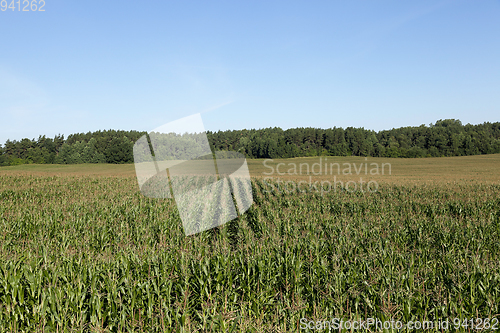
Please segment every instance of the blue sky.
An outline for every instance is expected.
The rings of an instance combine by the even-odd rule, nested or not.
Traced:
[[[50,136],[107,129],[149,130],[176,119],[202,111],[207,130],[275,127],[361,127],[378,130],[432,123],[439,119],[454,118],[472,124],[500,121],[500,1],[218,1],[68,1],[46,0],[45,12],[0,11],[0,144],[8,139],[35,138],[40,134]]]

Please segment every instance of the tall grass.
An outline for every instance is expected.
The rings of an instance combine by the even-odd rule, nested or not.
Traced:
[[[268,192],[269,188],[261,181],[253,180],[254,204],[248,212],[224,226],[185,238],[174,199],[148,199],[139,193],[134,178],[58,176],[0,176],[0,331],[57,332],[192,332],[196,331],[217,332],[299,332],[300,319],[323,320],[334,317],[351,318],[373,317],[382,320],[431,320],[441,318],[491,318],[500,315],[500,185],[466,184],[423,186],[404,186],[382,185],[377,193],[333,192],[321,196],[316,193],[284,193]]]

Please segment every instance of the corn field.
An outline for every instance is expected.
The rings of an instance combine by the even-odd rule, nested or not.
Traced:
[[[139,191],[134,177],[0,175],[0,332],[300,332],[300,319],[322,320],[334,317],[350,319],[371,317],[383,320],[435,320],[441,318],[500,318],[500,186],[473,182],[447,185],[381,185],[377,192],[285,193],[270,192],[263,180],[252,180],[254,203],[248,212],[222,226],[186,238],[174,199],[147,199]]]

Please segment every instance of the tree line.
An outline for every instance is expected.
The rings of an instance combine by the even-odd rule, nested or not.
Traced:
[[[463,125],[460,120],[446,119],[427,126],[405,127],[376,132],[362,128],[349,127],[345,129],[336,127],[328,129],[308,128],[296,128],[284,130],[278,127],[261,129],[219,131],[215,132],[207,131],[207,136],[213,151],[237,151],[251,158],[284,158],[310,156],[358,156],[414,158],[423,157],[458,156],[500,153],[500,122],[471,125]],[[110,130],[73,134],[66,139],[60,134],[51,139],[41,136],[37,139],[8,140],[0,149],[0,165],[14,165],[30,163],[66,164],[89,163],[133,163],[133,144],[147,132]]]
[[[109,130],[93,132],[72,134],[66,140],[63,135],[57,135],[52,139],[45,136],[41,136],[37,139],[29,139],[25,138],[19,141],[13,141],[7,140],[5,144],[0,148],[0,165],[14,165],[35,163],[40,164],[68,164],[91,163],[133,163],[133,148],[134,142],[146,132]]]

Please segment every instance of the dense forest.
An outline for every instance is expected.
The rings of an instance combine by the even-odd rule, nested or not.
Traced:
[[[428,126],[406,127],[376,132],[362,128],[332,128],[328,129],[308,128],[296,128],[284,130],[276,128],[206,132],[213,150],[218,151],[228,150],[241,152],[249,158],[282,158],[308,156],[350,156],[399,157],[409,158],[422,157],[456,156],[500,153],[500,122],[471,125],[464,125],[458,120],[446,118]],[[73,134],[66,139],[60,135],[50,138],[41,136],[37,139],[8,140],[0,149],[0,166],[32,163],[67,164],[86,163],[133,163],[133,144],[146,132],[109,130],[93,132]]]

